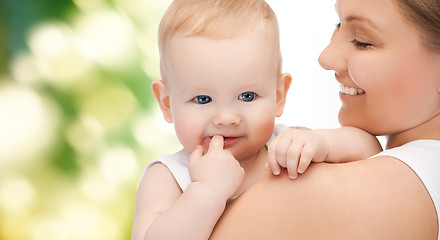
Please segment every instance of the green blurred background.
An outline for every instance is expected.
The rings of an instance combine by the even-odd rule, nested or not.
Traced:
[[[149,88],[151,80],[159,77],[159,68],[157,46],[157,25],[170,0],[0,0],[0,239],[64,239],[130,239],[137,182],[146,164],[152,159],[178,149],[179,145],[170,127],[162,120]]]

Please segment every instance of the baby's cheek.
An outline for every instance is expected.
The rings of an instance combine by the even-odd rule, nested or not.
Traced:
[[[275,123],[275,119],[273,117],[271,118],[267,118],[261,117],[263,118],[259,118],[258,121],[255,122],[255,131],[254,133],[256,138],[261,138],[263,142],[264,141],[268,140],[271,136],[272,135]]]
[[[193,125],[192,127],[188,124],[179,124],[175,123],[175,129],[178,140],[179,140],[183,147],[190,151],[193,151],[199,143],[199,142],[196,137],[196,133],[195,128]]]

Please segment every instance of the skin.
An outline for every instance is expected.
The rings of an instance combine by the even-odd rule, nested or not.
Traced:
[[[166,119],[172,119],[179,140],[185,148],[191,151],[198,145],[202,145],[206,149],[210,137],[217,135],[241,138],[237,143],[226,147],[237,159],[246,160],[254,155],[265,144],[272,134],[275,118],[281,115],[284,101],[281,96],[277,105],[277,91],[281,92],[285,89],[277,89],[279,75],[276,66],[276,55],[267,46],[271,44],[262,38],[251,39],[252,36],[247,36],[222,41],[194,37],[190,38],[180,37],[172,38],[169,43],[169,55],[166,62],[168,94],[170,98],[170,109],[165,111]],[[194,97],[207,95],[213,100],[206,104],[199,104],[194,101]],[[238,99],[246,92],[256,93],[255,99],[249,102]],[[248,130],[258,128],[259,134]]]
[[[335,71],[335,79],[343,85],[365,90],[366,94],[352,97],[342,94],[341,99],[342,105],[339,115],[340,123],[345,126],[355,126],[365,130],[375,135],[390,135],[393,139],[400,138],[397,132],[405,132],[422,124],[436,116],[440,113],[440,100],[438,96],[439,89],[440,55],[424,47],[421,41],[421,36],[417,28],[402,16],[393,2],[389,0],[383,3],[379,11],[376,7],[377,2],[357,1],[338,1],[337,8],[340,17],[341,27],[336,29],[330,44],[323,52],[320,57],[320,64],[326,69]],[[388,147],[394,147],[402,144],[406,141],[399,141]],[[353,39],[360,43],[354,47],[352,43]],[[415,136],[420,138],[416,131]]]
[[[167,54],[164,66],[166,79],[154,81],[152,85],[152,91],[163,113],[165,120],[174,124],[177,136],[183,147],[192,152],[188,168],[192,182],[183,194],[167,167],[161,164],[156,164],[149,168],[140,182],[136,198],[136,205],[132,239],[207,239],[224,209],[228,199],[239,194],[265,175],[264,165],[267,161],[267,150],[265,145],[272,134],[276,117],[281,116],[285,102],[285,97],[291,81],[290,75],[278,73],[278,57],[272,50],[270,40],[258,34],[244,34],[231,39],[213,39],[198,37],[187,37],[175,36],[167,43]]]
[[[275,117],[282,115],[286,93],[292,80],[289,74],[278,74],[278,56],[272,52],[268,40],[260,36],[244,35],[232,39],[216,40],[198,37],[173,37],[167,44],[167,56],[164,65],[166,80],[153,81],[152,89],[167,122],[173,123],[180,142],[188,150],[192,152],[188,168],[192,182],[183,194],[169,171],[163,164],[156,164],[150,168],[140,182],[136,202],[135,221],[133,229],[133,239],[206,239],[223,211],[227,200],[243,192],[265,175],[264,165],[272,158],[277,167],[282,155],[293,157],[287,153],[286,146],[299,152],[294,161],[289,161],[290,173],[297,173],[296,167],[299,163],[306,166],[298,169],[303,173],[312,160],[320,162],[331,156],[340,156],[342,160],[353,159],[353,154],[363,154],[369,156],[379,151],[380,147],[375,138],[355,128],[346,128],[332,134],[322,131],[310,131],[297,128],[284,132],[272,142],[267,151],[266,144],[273,133]],[[352,152],[336,150],[331,143],[355,137],[360,141],[350,141],[347,145],[351,146]],[[320,150],[325,147],[331,147],[324,152]],[[197,231],[190,226],[198,226]]]
[[[352,127],[344,127],[336,129],[306,129],[302,127],[293,127],[288,130],[282,132],[269,144],[268,151],[268,161],[265,167],[267,171],[275,175],[280,175],[282,168],[286,169],[290,179],[296,179],[301,174],[305,172],[308,167],[312,162],[317,163],[323,162],[336,163],[344,163],[370,157],[383,150],[377,138],[366,132],[360,129]]]
[[[228,207],[212,233],[211,239],[438,239],[438,226],[436,210],[430,197],[423,184],[414,172],[403,163],[392,157],[383,156],[342,164],[313,163],[305,174],[293,182],[288,180],[283,172],[280,177],[268,176],[257,183]],[[359,95],[340,94],[342,105],[339,115],[341,125],[358,127],[374,134],[383,134],[388,136],[387,148],[392,148],[417,139],[440,139],[440,54],[425,47],[421,39],[420,30],[401,15],[393,0],[337,0],[336,7],[341,24],[335,31],[329,45],[322,53],[319,59],[320,64],[326,69],[334,71],[336,80],[343,85],[360,91]]]

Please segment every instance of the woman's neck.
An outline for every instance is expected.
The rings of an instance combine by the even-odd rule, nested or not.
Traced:
[[[397,147],[407,143],[413,141],[421,139],[429,139],[440,140],[440,114],[437,114],[432,118],[425,122],[413,128],[388,136],[388,139],[386,148],[388,149]]]

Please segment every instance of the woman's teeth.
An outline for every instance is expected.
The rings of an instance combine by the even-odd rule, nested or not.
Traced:
[[[362,89],[350,87],[343,85],[340,86],[340,91],[345,94],[352,95],[360,95],[365,93],[366,92]]]

